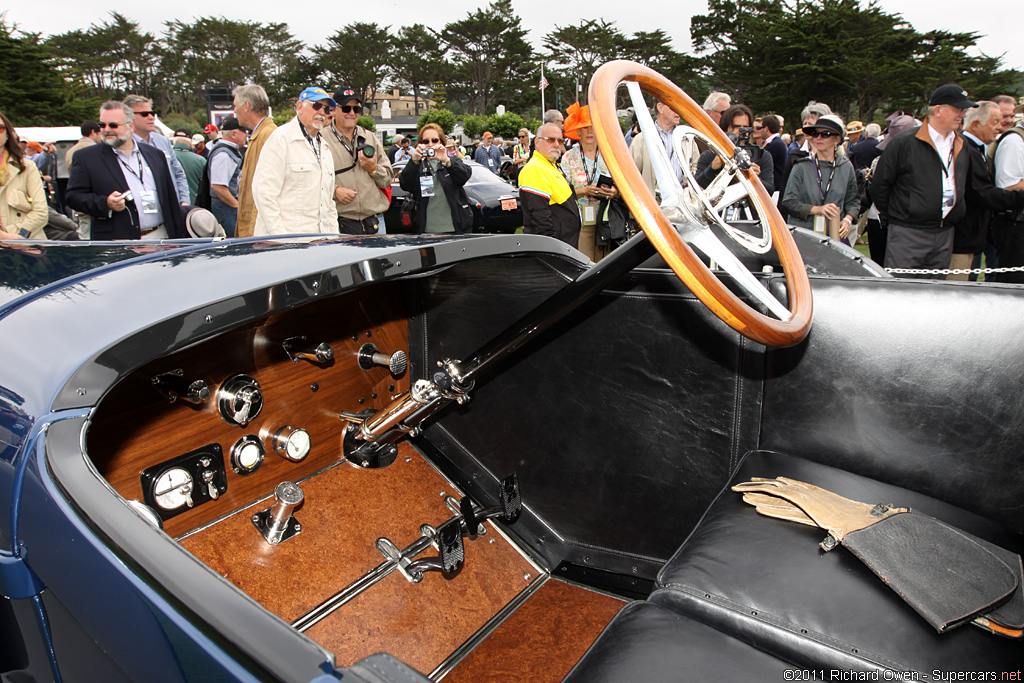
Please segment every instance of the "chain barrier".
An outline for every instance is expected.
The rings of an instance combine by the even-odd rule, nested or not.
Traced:
[[[885,268],[885,271],[891,274],[939,274],[946,275],[953,274],[957,275],[968,274],[986,274],[999,273],[1020,272],[1024,271],[1024,266],[1019,266],[1015,267],[987,268],[965,269],[923,269],[901,268]]]

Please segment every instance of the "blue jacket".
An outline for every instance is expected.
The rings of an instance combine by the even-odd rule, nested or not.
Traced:
[[[474,161],[484,166],[493,173],[498,174],[501,163],[501,151],[497,146],[492,144],[489,148],[482,145],[477,148],[474,157]]]

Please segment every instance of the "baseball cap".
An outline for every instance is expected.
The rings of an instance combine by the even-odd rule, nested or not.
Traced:
[[[221,131],[240,130],[248,130],[242,126],[241,126],[237,118],[229,116],[221,119]]]
[[[978,107],[977,103],[972,101],[968,98],[966,90],[955,84],[947,84],[941,86],[934,91],[929,101],[929,106],[939,105],[943,104],[950,105],[962,109]]]
[[[493,138],[493,134],[489,131],[487,131],[483,133],[482,137],[485,138]]]
[[[181,128],[174,130],[174,137],[181,137],[190,138],[191,134],[186,129]]]
[[[332,108],[337,106],[336,101],[330,97],[328,93],[321,88],[317,87],[308,87],[299,94],[298,101],[326,101]]]
[[[193,145],[197,145],[206,141],[206,137],[202,134],[198,133],[191,137],[191,141]]]
[[[922,123],[910,115],[900,114],[890,121],[887,129],[885,138],[876,146],[880,150],[884,150],[892,138],[897,134],[909,128],[918,128]]]
[[[354,99],[358,102],[361,107],[364,104],[362,98],[358,95],[356,90],[350,86],[345,86],[338,89],[334,94],[334,100],[340,105],[345,104]]]
[[[213,124],[209,124],[204,128],[204,132],[207,134],[213,133],[218,131],[219,130],[217,126]]]

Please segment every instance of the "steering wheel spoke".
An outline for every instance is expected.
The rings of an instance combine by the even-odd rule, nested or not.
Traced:
[[[787,346],[801,342],[809,331],[813,308],[808,275],[791,234],[757,177],[749,170],[742,170],[732,160],[736,147],[691,98],[657,72],[631,61],[613,61],[600,67],[591,81],[589,96],[591,115],[601,152],[627,205],[670,268],[718,317],[743,335],[766,345]],[[644,182],[621,135],[616,114],[617,87],[624,82],[635,108],[663,199],[659,204]],[[712,230],[714,224],[742,247],[764,254],[774,246],[786,278],[789,307],[781,304]],[[673,131],[673,147],[683,173],[683,184],[678,181],[643,98],[644,90],[674,110],[685,123]],[[698,141],[704,141],[726,164],[705,190],[700,188],[689,166]],[[763,234],[760,238],[728,224],[723,212],[745,201],[759,219]],[[768,310],[767,316],[738,297],[703,263],[693,247],[720,266],[750,298]]]

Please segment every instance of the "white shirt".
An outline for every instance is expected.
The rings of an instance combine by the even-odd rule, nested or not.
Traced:
[[[953,153],[955,133],[951,132],[944,137],[928,124],[928,132],[938,152],[944,170],[942,174],[943,196],[942,214],[944,218],[954,206],[956,197],[955,192],[955,175]]]
[[[1004,138],[998,145],[995,153],[994,162],[996,172],[995,179],[995,185],[1000,188],[1009,187],[1024,179],[1024,140],[1014,132]]]

